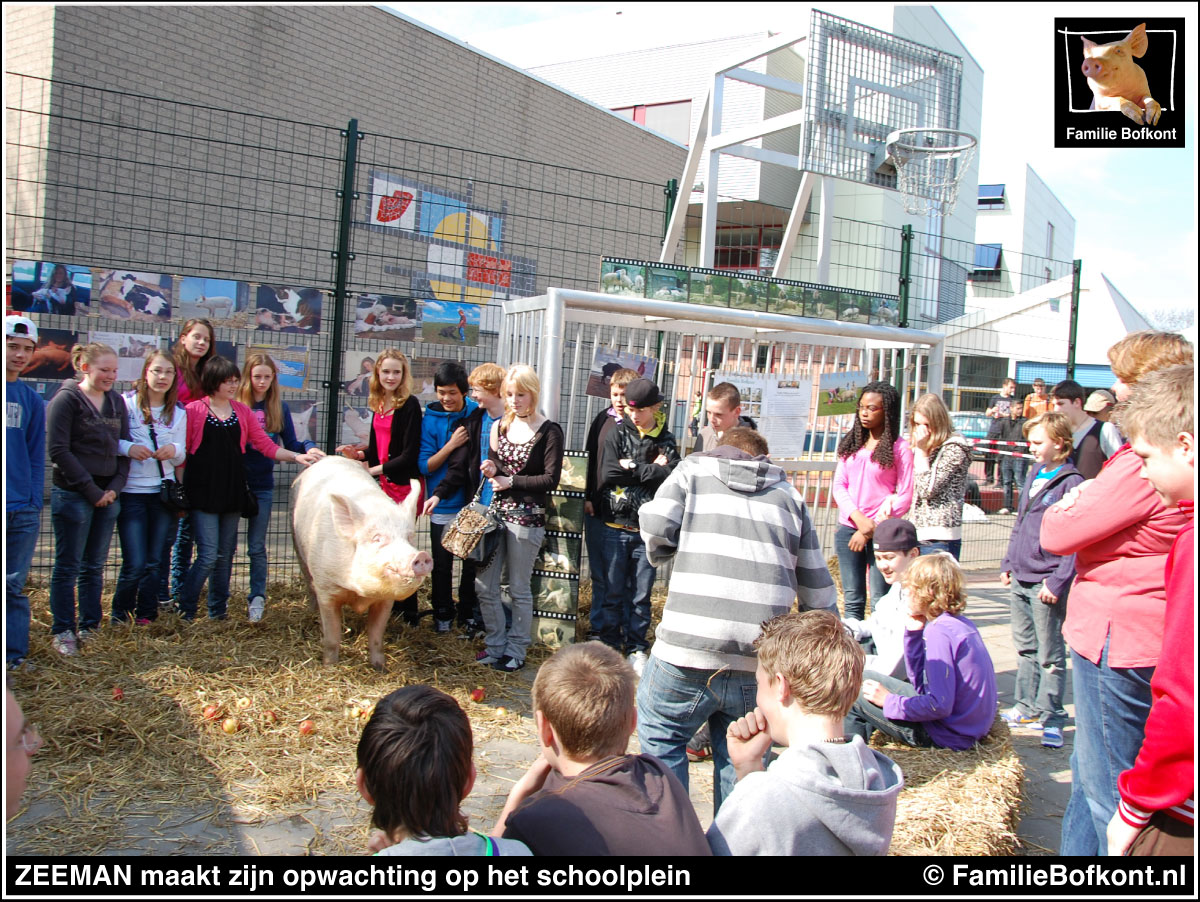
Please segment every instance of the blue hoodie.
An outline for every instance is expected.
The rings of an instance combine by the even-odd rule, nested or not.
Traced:
[[[447,412],[439,401],[428,403],[421,425],[421,436],[418,462],[419,470],[426,478],[426,497],[430,496],[448,471],[448,459],[433,471],[428,470],[430,458],[443,448],[450,438],[454,430],[478,405],[472,398],[466,397],[461,411]],[[442,500],[437,510],[437,514],[455,514],[470,500],[471,494],[464,488],[451,497]]]

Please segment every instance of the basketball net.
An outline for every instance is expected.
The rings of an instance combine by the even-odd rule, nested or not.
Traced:
[[[977,148],[976,138],[966,133],[948,129],[923,128],[896,130],[888,136],[886,144],[888,160],[896,169],[897,187],[901,194],[906,212],[921,215],[933,212],[945,215],[952,211],[956,203],[960,184],[969,167]]]

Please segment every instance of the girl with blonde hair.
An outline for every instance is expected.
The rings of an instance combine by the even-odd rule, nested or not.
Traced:
[[[420,495],[424,495],[424,484],[419,467],[422,412],[420,402],[412,392],[412,374],[410,362],[404,353],[397,349],[387,349],[378,356],[369,380],[368,405],[372,413],[372,420],[367,444],[340,445],[335,451],[350,459],[361,461],[371,475],[379,478],[381,488],[397,503],[403,502],[411,492],[411,480],[419,480]],[[414,626],[419,622],[417,594],[413,594],[397,606],[407,624]],[[422,499],[418,497],[417,510],[421,509]]]
[[[268,353],[256,352],[247,357],[236,399],[248,407],[273,442],[298,454],[308,454],[316,460],[324,456],[313,441],[298,441],[290,409],[282,400],[276,363]],[[247,551],[250,562],[250,582],[248,596],[248,618],[251,623],[261,621],[265,610],[268,566],[266,540],[273,504],[275,459],[265,456],[252,446],[247,446],[244,456],[247,485],[258,501],[258,512],[247,520]]]
[[[479,469],[490,482],[495,496],[495,507],[503,523],[495,553],[477,570],[476,589],[485,626],[485,649],[476,660],[504,673],[521,670],[531,638],[532,614],[531,575],[545,532],[545,514],[549,492],[557,487],[561,474],[564,443],[562,429],[539,412],[540,382],[533,368],[519,363],[508,370],[502,387],[507,412],[490,430],[489,456]],[[506,562],[512,603],[512,624],[507,629],[499,590],[502,565]]]
[[[914,462],[914,492],[910,518],[916,527],[922,555],[944,550],[959,559],[962,543],[962,511],[970,464],[970,447],[965,438],[954,431],[950,416],[941,398],[935,394],[925,394],[916,401],[910,412],[910,441]]]

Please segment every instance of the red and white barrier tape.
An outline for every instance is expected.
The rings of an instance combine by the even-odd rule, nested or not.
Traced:
[[[1023,458],[1027,460],[1034,460],[1033,456],[1027,453],[1004,451],[996,448],[984,447],[979,447],[982,445],[992,445],[1010,447],[1028,447],[1028,442],[1006,442],[997,440],[985,439],[969,439],[978,451],[982,453],[1003,456],[1010,456]]]

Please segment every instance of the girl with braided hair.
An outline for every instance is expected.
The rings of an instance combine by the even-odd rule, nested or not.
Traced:
[[[863,619],[866,611],[867,575],[869,571],[872,601],[881,598],[889,588],[875,565],[872,539],[877,522],[892,516],[903,516],[911,507],[914,481],[913,453],[900,431],[900,395],[891,384],[881,381],[867,383],[860,394],[855,422],[838,446],[838,460],[833,482],[833,494],[839,510],[836,546],[842,585],[845,616]]]

